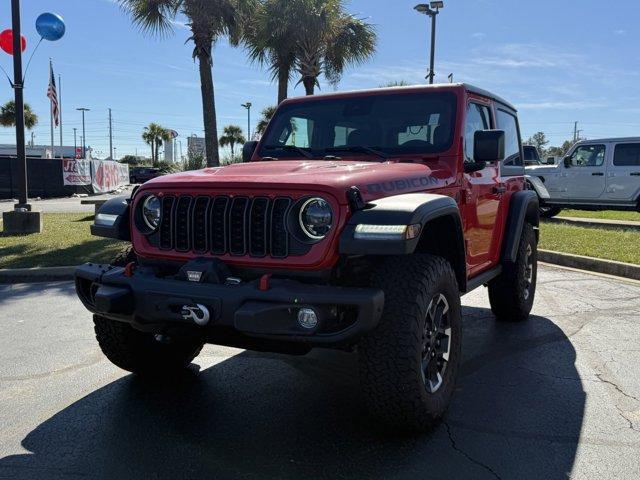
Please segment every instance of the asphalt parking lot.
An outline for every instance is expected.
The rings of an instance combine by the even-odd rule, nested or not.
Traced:
[[[464,361],[455,399],[442,425],[429,435],[413,438],[393,438],[379,433],[365,414],[359,397],[353,355],[317,350],[304,357],[258,354],[227,348],[207,346],[189,374],[166,385],[144,383],[112,366],[103,358],[94,341],[90,317],[75,298],[72,283],[0,285],[0,478],[343,478],[503,478],[640,479],[640,284],[546,266],[540,269],[539,288],[533,316],[527,324],[496,325],[490,313],[484,288],[464,297]]]

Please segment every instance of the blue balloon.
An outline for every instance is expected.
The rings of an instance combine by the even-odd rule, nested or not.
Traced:
[[[43,13],[36,19],[36,29],[39,35],[43,38],[50,41],[56,41],[62,38],[65,34],[66,28],[63,18],[59,15],[54,13]]]

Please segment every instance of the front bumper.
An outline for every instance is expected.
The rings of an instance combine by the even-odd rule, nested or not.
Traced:
[[[240,334],[252,337],[322,346],[348,344],[375,328],[381,316],[384,303],[384,293],[379,289],[314,285],[284,279],[271,279],[267,289],[261,289],[259,280],[230,285],[191,282],[170,277],[158,277],[151,268],[139,267],[128,277],[123,268],[107,265],[85,264],[78,267],[75,274],[76,290],[85,307],[92,312],[111,319],[126,322],[141,330],[161,333],[172,327],[187,327],[201,331],[204,336],[222,328],[232,329]],[[303,328],[298,322],[298,313],[301,308],[311,308],[317,313],[318,323],[314,329]]]

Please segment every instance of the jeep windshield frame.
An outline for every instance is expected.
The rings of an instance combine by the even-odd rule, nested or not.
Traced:
[[[387,157],[411,155],[429,156],[447,152],[453,145],[456,128],[458,98],[453,91],[374,93],[349,97],[328,97],[285,103],[277,111],[265,133],[257,153],[259,157],[272,157],[282,160],[312,156],[319,160],[344,152],[348,156],[361,156],[363,160],[380,161],[382,154]],[[310,155],[301,155],[301,148]],[[377,151],[378,155],[373,155],[371,149]]]

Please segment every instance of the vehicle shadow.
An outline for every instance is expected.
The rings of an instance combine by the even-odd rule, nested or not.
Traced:
[[[195,375],[186,375],[164,385],[143,382],[133,376],[124,377],[88,395],[43,422],[23,439],[22,446],[31,453],[0,459],[0,477],[23,478],[53,478],[84,475],[93,478],[440,478],[566,478],[572,469],[583,419],[585,396],[575,365],[575,351],[566,335],[548,319],[537,316],[522,324],[496,324],[487,309],[465,307],[464,359],[456,395],[444,422],[429,435],[396,438],[380,431],[364,411],[358,388],[354,355],[341,352],[315,351],[303,358],[243,352]]]

